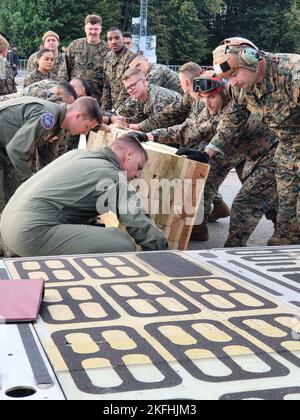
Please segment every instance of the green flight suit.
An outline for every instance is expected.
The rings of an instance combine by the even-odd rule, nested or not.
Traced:
[[[83,150],[74,150],[62,156],[43,169],[19,188],[6,207],[1,218],[1,233],[4,242],[9,249],[20,256],[83,254],[134,251],[135,245],[131,238],[146,251],[167,249],[168,244],[162,232],[156,226],[153,220],[140,206],[139,198],[122,173],[116,156],[110,148],[104,148],[97,151]],[[127,228],[127,232],[123,232],[118,229],[84,225],[91,219],[110,210],[114,211],[118,215],[120,222]]]
[[[23,97],[0,103],[0,181],[4,187],[1,188],[0,199],[1,204],[0,213],[3,209],[3,206],[14,192],[16,187],[23,181],[32,176],[32,156],[36,148],[45,144],[54,137],[60,136],[61,132],[60,125],[64,118],[66,113],[66,104],[60,104],[60,105],[39,99],[30,97]],[[55,157],[54,152],[49,154],[48,158],[43,155],[43,164],[46,165]],[[8,188],[4,179],[15,177],[14,182],[10,183],[15,188]],[[51,143],[53,150],[56,149],[55,143]]]

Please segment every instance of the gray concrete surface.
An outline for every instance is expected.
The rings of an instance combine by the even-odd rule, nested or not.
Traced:
[[[228,218],[220,220],[214,223],[209,223],[209,241],[205,242],[201,242],[191,241],[189,245],[190,250],[198,250],[217,248],[222,248],[226,240],[229,228],[229,216]],[[273,233],[273,223],[269,221],[264,217],[259,224],[248,242],[247,246],[266,246],[269,238]],[[220,193],[221,193],[225,202],[229,205],[231,205],[241,186],[241,184],[235,172],[231,172],[226,179],[220,189]]]

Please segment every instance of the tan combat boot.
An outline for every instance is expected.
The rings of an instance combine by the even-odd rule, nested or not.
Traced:
[[[208,218],[208,222],[211,223],[217,221],[217,220],[222,218],[226,218],[230,216],[230,209],[226,203],[222,200],[218,200],[214,206],[213,210],[209,217]]]
[[[205,242],[209,240],[208,228],[207,223],[207,219],[205,219],[201,225],[194,226],[190,239],[193,241],[196,241]]]
[[[276,236],[276,234],[273,234],[273,235],[268,241],[267,245],[270,246],[279,246],[296,245],[300,243],[294,242],[286,238],[281,238]]]

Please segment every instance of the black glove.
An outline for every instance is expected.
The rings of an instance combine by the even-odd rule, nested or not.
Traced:
[[[138,141],[141,143],[146,142],[148,142],[149,141],[146,133],[137,131],[133,131],[129,133],[127,134],[129,134],[133,137]]]
[[[188,159],[207,164],[209,161],[209,156],[206,152],[202,152],[191,149],[190,149],[186,147],[186,148],[179,149],[176,154],[176,155],[181,156],[186,156]]]

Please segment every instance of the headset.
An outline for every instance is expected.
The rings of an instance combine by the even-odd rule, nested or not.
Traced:
[[[224,77],[229,77],[234,71],[240,67],[244,67],[253,71],[257,71],[259,63],[263,58],[264,54],[258,50],[255,44],[248,40],[243,38],[230,38],[223,40],[219,47],[217,47],[213,53],[214,57],[214,68],[217,74],[218,75],[222,75]]]

